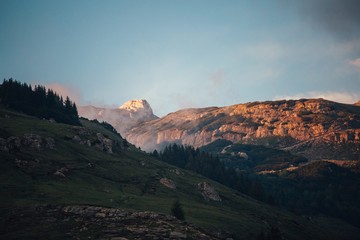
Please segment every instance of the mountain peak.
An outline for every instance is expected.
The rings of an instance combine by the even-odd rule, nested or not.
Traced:
[[[153,114],[153,112],[151,108],[149,103],[145,100],[144,99],[140,100],[136,99],[135,100],[131,100],[124,103],[124,104],[119,107],[119,109],[122,109],[134,112],[142,111],[146,112],[150,114]]]

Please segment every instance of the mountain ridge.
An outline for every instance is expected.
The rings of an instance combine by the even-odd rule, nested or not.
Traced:
[[[330,145],[334,148],[343,144],[352,144],[355,148],[353,155],[359,153],[357,149],[360,142],[360,107],[353,105],[339,103],[322,99],[301,99],[299,100],[285,100],[258,102],[253,102],[222,107],[218,107],[183,109],[154,120],[140,123],[123,134],[129,141],[145,150],[150,151],[161,148],[165,145],[172,142],[200,147],[219,139],[224,139],[240,143],[257,144],[279,148],[287,148],[308,142],[315,145],[319,142]],[[314,158],[316,154],[307,157]]]

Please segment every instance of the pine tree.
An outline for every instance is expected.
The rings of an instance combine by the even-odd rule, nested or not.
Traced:
[[[181,205],[179,201],[177,200],[176,199],[172,206],[171,210],[171,214],[177,218],[177,219],[181,220],[185,220],[185,215]]]

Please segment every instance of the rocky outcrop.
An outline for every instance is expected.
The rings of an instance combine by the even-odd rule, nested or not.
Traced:
[[[20,150],[21,146],[21,139],[18,137],[14,136],[10,136],[6,141],[6,145],[4,146],[5,152],[7,148],[9,151],[16,150]]]
[[[42,137],[39,135],[31,133],[27,133],[22,136],[23,137],[11,136],[6,139],[0,138],[0,151],[8,152],[9,151],[17,151],[21,150],[21,148],[25,147],[29,147],[37,150],[41,150],[46,148],[49,149],[54,149],[55,147],[55,141],[53,138],[49,137]]]
[[[198,183],[197,186],[198,189],[201,193],[205,200],[210,201],[208,200],[217,201],[222,201],[219,195],[215,190],[215,189],[211,187],[209,183],[205,182],[200,182],[202,183]]]
[[[69,169],[65,167],[63,167],[61,168],[56,170],[53,174],[53,175],[61,178],[65,178],[67,173],[69,172]]]
[[[37,149],[39,150],[42,146],[43,139],[39,135],[29,133],[31,134],[24,134],[22,141],[23,145],[27,146],[31,146],[29,147]]]
[[[2,223],[4,227],[0,232],[4,236],[12,232],[16,232],[25,239],[37,239],[41,236],[50,236],[48,232],[50,228],[53,235],[60,239],[110,239],[114,240],[123,239],[167,239],[171,240],[182,239],[192,239],[196,240],[215,239],[227,239],[228,235],[222,234],[213,235],[191,224],[179,220],[172,216],[151,212],[132,212],[122,209],[91,206],[75,205],[69,206],[49,205],[47,206],[21,207],[12,209],[11,214],[2,219]],[[29,231],[29,229],[37,229],[37,231]],[[26,229],[21,225],[26,223]],[[37,226],[45,226],[40,228]]]
[[[331,143],[353,143],[360,144],[360,107],[354,105],[342,104],[320,99],[303,99],[301,100],[289,100],[248,103],[219,108],[187,109],[172,113],[162,118],[141,124],[125,133],[125,137],[132,143],[148,151],[155,149],[160,149],[165,145],[172,142],[199,147],[210,143],[218,139],[224,139],[239,143],[258,144],[280,148],[289,147],[311,139],[318,138]]]
[[[108,136],[98,132],[96,133],[89,130],[88,128],[75,126],[73,129],[74,130],[76,134],[72,136],[66,136],[65,139],[70,140],[81,145],[85,145],[89,147],[94,147],[100,150],[110,154],[113,153],[113,145],[118,143],[109,137]],[[125,148],[125,140],[123,140],[122,144],[118,144],[120,148],[123,147]]]
[[[113,145],[113,141],[109,138],[105,137],[102,133],[98,133],[96,134],[98,142],[94,146],[101,150],[107,153],[113,153],[112,149]]]

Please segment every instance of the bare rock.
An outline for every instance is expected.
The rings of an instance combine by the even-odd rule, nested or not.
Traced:
[[[0,139],[0,151],[4,152],[8,152],[9,150],[7,146],[7,141],[5,139],[1,138]]]
[[[187,235],[181,232],[174,231],[170,233],[170,238],[181,239],[186,239],[187,237]]]
[[[50,149],[54,149],[55,147],[55,140],[53,138],[49,137],[48,137],[46,138],[45,139],[45,147]]]
[[[5,140],[6,139],[0,138],[0,151],[8,152],[9,151],[17,151],[21,150],[22,147],[30,147],[35,149],[40,150],[45,147],[45,148],[54,149],[55,147],[55,140],[52,138],[48,137],[44,139],[39,135],[31,133],[26,133],[21,137],[11,136]]]
[[[15,163],[18,168],[22,168],[27,166],[28,165],[28,161],[22,160],[16,158],[15,161]]]
[[[242,158],[247,159],[249,158],[247,154],[244,152],[238,152],[237,155]]]
[[[21,147],[21,141],[19,137],[12,136],[7,139],[7,147],[10,151],[13,150],[19,150]]]
[[[183,177],[184,173],[185,172],[183,172],[176,168],[177,169],[169,169],[169,171],[176,174],[177,175],[182,175]]]
[[[91,131],[88,129],[84,127],[74,126],[73,128],[77,133],[79,136],[84,137],[89,136],[91,135]]]
[[[40,150],[42,146],[42,140],[41,136],[40,136],[36,134],[31,133],[27,133],[26,135],[25,133],[22,139],[22,144],[25,146],[30,146],[30,147],[35,149]]]
[[[76,135],[74,135],[72,139],[74,142],[79,143],[81,142],[81,140],[80,136]]]
[[[198,183],[197,186],[198,190],[200,190],[200,191],[203,196],[205,200],[210,201],[208,200],[218,201],[222,201],[218,193],[211,187],[209,183],[205,182],[200,182],[202,183]]]
[[[70,170],[65,167],[64,167],[62,168],[61,168],[55,171],[56,172],[52,175],[57,176],[63,178],[67,177],[66,176],[65,174]]]
[[[103,151],[111,154],[112,153],[113,153],[112,149],[113,145],[113,141],[110,139],[106,137],[101,133],[97,133],[96,135],[98,139],[99,143],[95,145],[97,146],[96,147]]]
[[[226,236],[220,237],[216,234],[207,232],[191,224],[179,220],[172,216],[151,212],[132,212],[123,209],[109,208],[95,206],[77,205],[64,206],[56,205],[49,205],[43,206],[39,205],[34,207],[19,207],[12,209],[12,215],[1,220],[7,224],[11,224],[18,228],[22,229],[20,225],[24,222],[34,223],[32,227],[22,231],[25,240],[30,237],[26,234],[29,229],[32,231],[42,225],[53,226],[55,230],[59,222],[66,223],[71,230],[62,232],[60,230],[55,233],[62,234],[60,238],[65,239],[111,239],[115,240],[136,239],[167,239],[171,240],[182,239],[218,240],[222,239],[226,239]],[[93,232],[86,237],[87,232]],[[21,223],[16,219],[22,219]]]
[[[161,178],[160,181],[160,183],[167,187],[171,189],[176,189],[176,187],[175,183],[171,180],[167,178]]]

